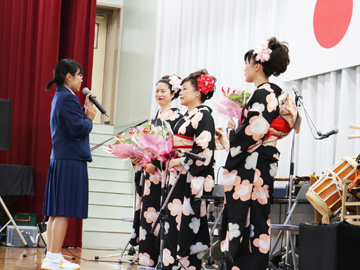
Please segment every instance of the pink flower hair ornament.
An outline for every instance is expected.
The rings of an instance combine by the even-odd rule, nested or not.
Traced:
[[[254,49],[253,55],[255,55],[255,59],[256,61],[260,61],[261,63],[269,61],[272,50],[268,48],[268,42],[264,43],[263,43],[258,47]]]
[[[181,82],[182,80],[178,77],[176,75],[172,75],[171,77],[170,75],[169,82],[172,87],[171,88],[172,92],[173,90],[176,94],[181,88]]]
[[[210,92],[214,91],[214,87],[215,87],[214,81],[212,77],[206,74],[202,74],[204,75],[200,75],[197,80],[197,90],[198,90],[204,94],[206,95],[207,94]]]

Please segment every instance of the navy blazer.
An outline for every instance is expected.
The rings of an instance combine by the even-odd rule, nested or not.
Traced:
[[[79,99],[64,86],[59,86],[57,89],[52,102],[50,120],[50,124],[53,147],[51,155],[51,159],[58,160],[81,160],[92,161],[89,143],[89,134],[92,129],[92,123],[91,119],[86,117],[80,105]]]

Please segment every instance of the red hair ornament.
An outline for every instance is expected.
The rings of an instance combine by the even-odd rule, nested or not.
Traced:
[[[212,77],[206,74],[202,74],[204,75],[200,75],[197,80],[197,90],[198,90],[204,94],[208,94],[208,93],[213,91],[215,86],[214,81]]]

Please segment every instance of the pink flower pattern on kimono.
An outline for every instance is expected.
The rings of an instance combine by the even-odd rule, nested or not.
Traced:
[[[136,211],[141,209],[141,200],[142,196],[141,198],[137,192],[136,194],[137,198],[136,202],[137,201],[136,207],[135,211],[136,209]]]
[[[214,185],[214,180],[212,176],[210,175],[208,175],[205,179],[204,185],[204,189],[206,192],[210,192],[213,190],[215,183]]]
[[[250,184],[249,180],[243,180],[240,185],[235,186],[235,190],[233,194],[233,198],[236,200],[240,199],[241,201],[245,201],[250,199],[252,188],[252,184]]]
[[[150,174],[149,179],[153,184],[159,184],[161,181],[160,174],[157,174],[153,173],[155,174]]]
[[[184,135],[186,133],[186,129],[188,125],[189,126],[191,122],[189,121],[191,120],[186,120],[188,121],[185,121],[181,127],[180,126],[178,133]]]
[[[276,93],[270,93],[266,98],[267,103],[268,101],[267,107],[267,111],[270,112],[275,111],[279,104],[278,100],[275,94]]]
[[[198,153],[199,156],[204,157],[206,158],[205,162],[203,162],[199,160],[197,160],[195,164],[197,165],[195,166],[208,166],[210,163],[213,156],[213,150],[209,150],[207,147],[203,152]]]
[[[255,187],[258,187],[263,185],[263,179],[261,177],[261,173],[259,169],[255,169],[255,173],[254,177],[253,184]]]
[[[165,113],[161,114],[160,118],[162,121],[166,121],[167,119],[171,119],[173,116],[178,114],[177,112],[170,109],[168,109]]]
[[[190,266],[190,262],[188,258],[188,256],[182,258],[178,261],[180,262],[179,265],[181,265],[186,269],[192,270],[196,270],[196,267],[194,266]],[[177,267],[176,269],[178,269]]]
[[[163,252],[163,262],[165,266],[167,266],[174,263],[175,261],[175,260],[171,255],[171,253],[169,249],[165,248]]]
[[[208,246],[203,244],[204,243],[198,242],[194,243],[196,244],[190,246],[190,255],[200,253],[198,252],[202,252],[208,249]]]
[[[230,172],[226,169],[224,169],[223,172],[223,182],[225,193],[226,191],[230,191],[234,188],[232,187],[239,185],[241,181],[241,179],[238,175],[238,174],[237,170],[233,170]]]
[[[261,253],[265,254],[269,252],[270,246],[270,239],[269,235],[265,234],[261,234],[259,238],[254,239],[253,243],[254,245],[254,246],[258,247]]]
[[[260,186],[254,187],[252,194],[252,200],[258,200],[259,203],[263,205],[267,204],[269,196],[268,191],[268,186],[266,185],[262,186],[264,187]]]
[[[271,93],[275,92],[274,91],[269,83],[266,83],[262,85],[261,88],[262,89],[264,89],[270,92]]]
[[[200,112],[198,113],[193,117],[191,119],[191,123],[194,129],[197,129],[198,127],[199,122],[201,121],[203,117],[203,113]]]
[[[196,107],[192,109],[189,113],[189,115],[184,117],[185,118],[191,118],[191,117],[199,112],[199,109]],[[202,109],[204,109],[203,107]]]
[[[256,115],[252,117],[251,116],[249,123],[249,124],[245,129],[245,131],[246,135],[251,136],[252,136],[254,141],[257,141],[261,139],[267,133],[270,126],[266,119],[261,115]]]
[[[209,131],[205,130],[195,139],[196,144],[202,148],[205,149],[207,148],[212,139],[211,133]]]
[[[151,181],[150,180],[146,180],[144,186],[143,196],[146,196],[150,194]]]
[[[182,212],[185,216],[194,215],[194,212],[191,206],[190,202],[190,198],[186,198],[185,200],[184,198],[183,204],[183,208]]]
[[[226,237],[222,242],[221,240],[220,247],[222,252],[228,251],[229,249],[229,231],[227,231],[226,233]]]
[[[238,224],[234,223],[230,223],[228,224],[229,228],[229,237],[231,241],[234,237],[235,238],[239,237],[241,233],[240,230],[240,226]]]
[[[251,208],[249,208],[248,211],[247,218],[246,222],[245,227],[246,228],[250,226],[251,218]]]
[[[154,207],[150,207],[147,209],[148,210],[144,212],[144,216],[146,220],[146,222],[150,224],[150,223],[154,223],[158,215],[158,213]]]
[[[264,140],[260,140],[258,141],[254,144],[250,146],[249,147],[247,151],[247,152],[252,153],[259,147],[262,145],[263,141]]]
[[[144,252],[145,253],[139,253],[139,264],[147,266],[152,266],[154,265],[154,261],[151,259],[149,254]]]
[[[171,215],[174,216],[181,215],[183,210],[183,207],[181,201],[178,199],[174,199],[173,201],[168,204],[168,208],[169,210]]]
[[[200,217],[205,217],[207,215],[207,211],[206,200],[202,200],[201,205],[200,213]]]

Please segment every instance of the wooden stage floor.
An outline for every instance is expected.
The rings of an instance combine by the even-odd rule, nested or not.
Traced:
[[[0,269],[13,270],[30,270],[41,269],[41,265],[44,248],[20,248],[0,246]],[[68,260],[80,264],[82,270],[123,270],[138,269],[138,265],[130,265],[127,263],[118,264],[119,255],[117,256],[106,258],[102,258],[97,261],[94,260],[95,256],[104,256],[122,253],[118,250],[104,250],[82,249],[70,249],[68,250],[77,257],[82,258],[82,260],[78,259],[74,261],[70,258],[65,258]],[[62,254],[71,256],[66,249],[62,249]],[[132,259],[132,257],[123,256],[123,259]],[[29,255],[33,253],[41,253],[36,255]],[[23,253],[30,256],[23,257]]]

